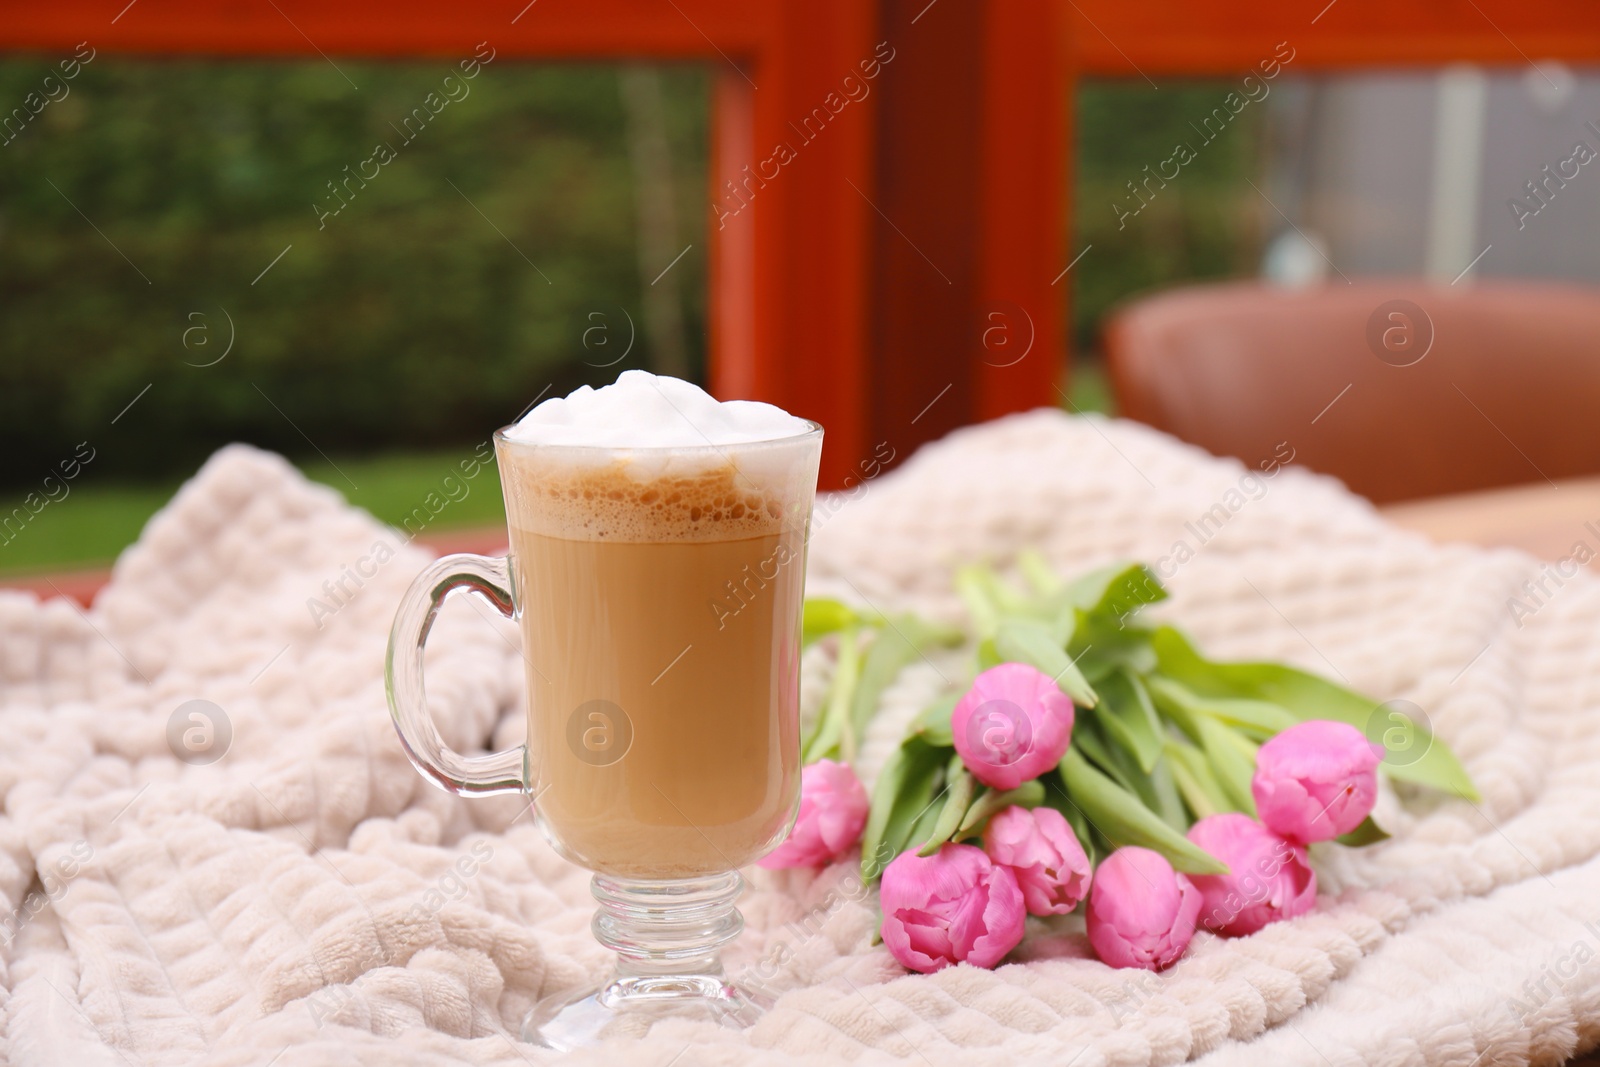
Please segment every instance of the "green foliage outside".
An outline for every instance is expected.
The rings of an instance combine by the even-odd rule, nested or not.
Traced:
[[[1216,80],[1162,83],[1158,91],[1139,78],[1124,81],[1086,83],[1078,89],[1076,183],[1069,256],[1094,246],[1072,270],[1072,332],[1075,352],[1092,353],[1098,347],[1098,331],[1107,312],[1129,297],[1176,283],[1254,275],[1260,254],[1263,203],[1245,179],[1258,182],[1266,103],[1249,103],[1208,144],[1197,129],[1239,82]],[[1180,142],[1192,146],[1196,158],[1164,185],[1151,181],[1147,204],[1136,216],[1120,219],[1113,203],[1131,211],[1140,205],[1126,183],[1139,184],[1166,159]]]
[[[466,57],[394,64],[340,62],[356,90],[326,62],[137,61],[103,54],[81,69],[69,91],[0,148],[0,513],[9,511],[84,440],[96,451],[65,498],[0,547],[0,572],[107,563],[217,446],[240,439],[279,451],[387,521],[398,522],[432,486],[437,468],[540,395],[608,381],[624,366],[653,366],[645,323],[629,123],[615,66],[490,63],[408,140],[404,122]],[[1095,245],[1071,273],[1074,349],[1091,357],[1073,372],[1073,404],[1082,410],[1110,410],[1111,398],[1092,355],[1102,315],[1127,296],[1177,281],[1254,273],[1261,207],[1247,184],[1259,154],[1262,107],[1252,104],[1124,229],[1109,204],[1129,197],[1125,184],[1170,153],[1233,86],[1229,83],[1090,83],[1079,89],[1072,252]],[[698,66],[658,68],[678,219],[683,325],[692,369],[703,366],[708,77]],[[0,111],[20,104],[64,56],[0,61]],[[500,521],[499,494],[486,485],[441,521],[446,526]],[[371,180],[340,187],[349,203],[335,216],[317,217],[338,203],[328,186],[359,172],[381,142],[396,154]],[[633,336],[627,362],[606,367]]]
[[[614,67],[489,64],[468,82],[450,61],[341,65],[359,92],[327,63],[141,62],[101,54],[0,153],[0,450],[6,487],[29,486],[86,439],[99,451],[89,473],[97,480],[188,474],[220,443],[242,439],[299,456],[359,454],[461,443],[510,420],[537,394],[615,377],[601,365],[624,347],[630,313],[640,334],[628,365],[648,365],[625,113]],[[664,71],[662,92],[688,253],[680,264],[692,358],[700,359],[707,107],[705,75],[695,66]],[[40,86],[51,62],[0,63],[0,103],[8,109]],[[404,122],[453,71],[457,97],[424,124]],[[339,204],[329,186],[353,174],[342,212],[319,222],[317,208]],[[396,156],[363,185],[358,177],[378,143]],[[584,331],[598,324],[614,335],[610,349],[584,349]]]

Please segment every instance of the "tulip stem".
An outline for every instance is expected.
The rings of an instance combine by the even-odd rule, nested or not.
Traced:
[[[1190,744],[1169,738],[1166,749],[1167,758],[1180,793],[1197,820],[1208,816],[1234,810],[1202,754]]]
[[[1055,597],[1064,587],[1064,583],[1041,553],[1034,549],[1029,548],[1021,551],[1017,559],[1018,568],[1033,589],[1043,598]]]
[[[859,644],[860,627],[852,622],[839,631],[839,654],[828,697],[817,732],[803,754],[804,762],[809,763],[831,756],[836,752],[842,753],[845,762],[853,761],[855,753],[855,739],[849,723],[850,711],[855,689],[859,680],[861,656]]]
[[[983,825],[994,815],[1005,808],[1014,805],[1030,808],[1038,807],[1044,802],[1045,790],[1040,780],[1036,779],[1024,783],[1014,790],[999,791],[986,787],[968,809],[957,830],[955,837],[959,838],[981,833]]]
[[[953,757],[946,771],[946,797],[929,836],[918,852],[918,856],[929,856],[936,852],[955,835],[972,801],[975,783],[971,775],[966,769],[959,755]]]
[[[1114,846],[1135,845],[1151,849],[1164,855],[1174,868],[1187,873],[1206,874],[1228,874],[1227,865],[1196,845],[1163,821],[1140,800],[1093,766],[1074,748],[1069,748],[1059,766],[1069,799]]]
[[[980,640],[990,637],[998,627],[1000,615],[999,607],[993,600],[983,576],[983,569],[976,566],[966,566],[958,569],[954,580],[955,588],[963,601],[972,620],[974,631]]]

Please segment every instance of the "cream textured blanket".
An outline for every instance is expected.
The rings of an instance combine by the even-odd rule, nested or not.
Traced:
[[[1287,466],[1268,479],[1135,426],[1039,412],[960,432],[817,513],[810,588],[879,606],[952,613],[951,565],[1037,546],[1064,572],[1131,557],[1158,563],[1176,598],[1162,607],[1218,658],[1280,658],[1420,708],[1469,768],[1484,796],[1479,805],[1424,796],[1384,802],[1395,839],[1357,853],[1329,847],[1316,856],[1327,892],[1314,914],[1238,941],[1201,937],[1188,957],[1162,976],[1113,971],[1093,960],[1071,919],[1037,927],[1005,967],[908,976],[868,938],[875,916],[846,864],[817,874],[748,872],[747,929],[728,965],[782,996],[775,1010],[746,1033],[678,1022],[570,1061],[647,1064],[1139,1064],[1552,1064],[1600,1039],[1600,584],[1586,576],[1548,580],[1531,612],[1507,607],[1544,568],[1517,552],[1435,546],[1391,528],[1337,485]],[[11,593],[0,598],[0,857],[2,1060],[14,1065],[338,1064],[544,1064],[558,1058],[510,1037],[533,1000],[580,986],[608,963],[589,931],[588,876],[553,856],[515,797],[469,803],[438,792],[408,766],[387,717],[381,671],[390,616],[424,553],[270,455],[237,446],[220,452],[147,528],[91,611]],[[451,601],[430,644],[429,697],[447,740],[460,751],[515,742],[523,731],[516,631],[479,603]],[[900,679],[862,761],[869,776],[952,663],[919,664]],[[228,752],[211,764],[176,759],[191,728]],[[173,714],[191,699],[214,703],[226,723]],[[824,678],[828,665],[813,653],[806,678]]]

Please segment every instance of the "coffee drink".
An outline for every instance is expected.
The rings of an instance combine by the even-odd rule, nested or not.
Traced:
[[[718,402],[690,383],[628,370],[612,385],[546,401],[494,436],[512,545],[508,558],[452,553],[423,566],[396,609],[385,673],[391,714],[407,757],[427,780],[457,796],[519,795],[532,799],[534,821],[563,856],[593,871],[594,937],[618,956],[615,972],[583,997],[554,996],[535,1005],[523,1022],[523,1037],[558,1050],[599,1043],[612,1036],[639,1036],[667,1015],[742,1027],[761,1015],[763,1002],[726,976],[719,954],[741,929],[739,868],[765,856],[787,832],[799,807],[799,667],[806,543],[822,443],[822,428],[764,403]],[[458,590],[480,596],[521,627],[527,686],[528,742],[488,753],[461,754],[446,744],[427,706],[423,651],[441,606]]]
[[[736,869],[765,855],[785,833],[796,809],[799,783],[798,670],[806,537],[821,431],[774,408],[728,412],[691,385],[625,374],[617,386],[591,394],[589,412],[566,397],[567,411],[547,413],[544,427],[523,422],[496,441],[510,529],[513,578],[523,637],[528,689],[528,781],[539,823],[564,856],[600,874],[647,879],[683,879]],[[640,444],[601,444],[619,436]]]

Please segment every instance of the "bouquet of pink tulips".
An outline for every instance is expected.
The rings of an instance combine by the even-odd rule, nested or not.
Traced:
[[[863,879],[880,879],[881,939],[902,965],[926,973],[961,961],[992,968],[1023,939],[1026,916],[1064,915],[1082,907],[1089,943],[1108,965],[1160,970],[1182,956],[1198,928],[1233,937],[1306,912],[1316,903],[1316,877],[1306,852],[1312,842],[1363,845],[1386,837],[1371,821],[1378,774],[1475,800],[1472,783],[1452,754],[1419,723],[1327,680],[1280,664],[1210,662],[1172,626],[1142,624],[1138,610],[1167,596],[1156,577],[1142,565],[1112,567],[1062,583],[1036,555],[1020,560],[1027,591],[1008,584],[987,568],[964,568],[956,578],[971,619],[970,632],[931,625],[913,616],[882,617],[819,598],[805,604],[805,638],[837,644],[837,663],[824,706],[803,736],[802,802],[795,829],[763,867],[825,866],[860,844]],[[849,765],[883,691],[904,668],[937,645],[954,646],[972,639],[977,647],[972,681],[926,708],[881,771],[871,798]]]

